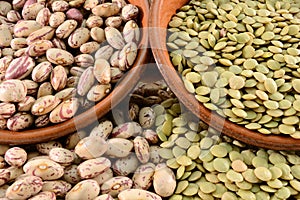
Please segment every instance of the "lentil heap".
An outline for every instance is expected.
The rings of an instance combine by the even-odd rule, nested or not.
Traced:
[[[213,200],[219,199],[224,200],[234,200],[241,199],[245,200],[292,199],[300,199],[300,190],[299,186],[300,180],[298,173],[300,162],[299,152],[285,151],[277,151],[253,147],[239,142],[221,134],[193,116],[190,112],[184,112],[176,116],[166,111],[163,115],[166,120],[168,114],[172,116],[169,126],[168,133],[159,128],[164,135],[163,141],[160,145],[159,154],[165,161],[167,166],[173,170],[176,176],[176,181],[177,185],[173,195],[167,198],[170,200]],[[159,127],[162,122],[159,114],[156,119]]]
[[[263,134],[283,134],[299,139],[300,135],[299,123],[300,107],[300,73],[299,69],[300,57],[299,43],[300,39],[300,3],[296,0],[287,1],[267,0],[256,1],[218,0],[191,0],[188,4],[181,7],[171,19],[168,30],[167,45],[170,50],[170,55],[172,63],[181,74],[185,87],[189,92],[194,94],[196,99],[206,107],[233,122],[241,125],[251,130],[255,130]]]
[[[15,0],[10,3],[6,1],[0,1],[0,128],[18,131],[29,128],[40,127],[50,124],[63,122],[71,118],[76,114],[94,105],[105,97],[124,73],[133,65],[137,55],[137,46],[140,36],[138,25],[138,17],[139,9],[134,5],[127,3],[123,0],[102,1],[94,0],[73,0],[69,1],[59,0],[50,1],[42,0],[37,1],[27,0]]]

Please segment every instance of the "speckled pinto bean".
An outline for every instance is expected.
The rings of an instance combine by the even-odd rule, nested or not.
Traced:
[[[123,35],[124,39],[127,43],[130,42],[138,42],[140,38],[140,32],[139,28],[137,24],[134,20],[131,20],[127,22],[126,23],[123,30]]]
[[[55,48],[51,48],[46,51],[47,60],[48,59],[51,63],[58,65],[60,65],[65,66],[70,65],[74,62],[74,58],[72,54],[67,51],[61,49]]]
[[[35,101],[36,101],[34,97],[30,96],[26,96],[24,100],[20,102],[18,102],[17,107],[17,108],[19,111],[23,111],[27,112],[31,110],[31,108]]]
[[[66,182],[73,184],[77,184],[80,180],[81,182],[81,178],[78,173],[77,168],[79,166],[75,165],[71,165],[66,167],[65,167],[64,171],[63,180],[68,181]]]
[[[79,174],[81,178],[86,179],[93,178],[100,174],[104,171],[111,167],[111,163],[110,160],[104,157],[100,157],[98,158],[92,159],[85,161],[79,165],[77,169]]]
[[[103,138],[96,136],[90,136],[82,139],[81,139],[75,147],[75,152],[80,158],[85,159],[89,159],[96,158],[101,156],[106,152],[107,148],[108,148],[107,143]]]
[[[42,40],[51,40],[53,38],[55,30],[51,27],[49,26],[45,26],[40,29],[33,32],[28,36],[26,40],[28,45],[29,45],[37,41]]]
[[[53,95],[54,91],[54,90],[51,83],[49,82],[45,82],[41,84],[38,89],[37,94],[37,98],[38,98],[49,95]],[[36,92],[35,90],[34,92]]]
[[[101,137],[105,139],[107,139],[111,133],[113,129],[113,125],[112,121],[108,120],[104,120],[100,122],[99,123],[99,124],[93,128],[91,132],[90,131],[90,136],[97,136]]]
[[[19,131],[28,128],[33,124],[34,120],[33,116],[25,112],[18,112],[7,120],[7,128],[10,130],[15,131]]]
[[[53,47],[53,45],[51,41],[47,40],[41,40],[34,42],[27,47],[25,51],[25,54],[28,55],[32,57],[45,55],[46,51],[51,48]]]
[[[120,200],[141,200],[139,199],[148,200],[162,200],[162,198],[158,195],[152,192],[140,189],[128,189],[119,193],[118,198]]]
[[[117,4],[113,3],[104,3],[96,6],[92,9],[92,13],[98,16],[103,17],[109,17],[117,14],[118,12],[119,14],[120,9]]]
[[[137,46],[134,42],[130,42],[125,45],[120,52],[119,57],[119,68],[123,71],[125,71],[130,68],[133,64],[135,59],[136,59],[137,53]]]
[[[11,56],[5,56],[1,58],[0,59],[0,72],[4,74],[8,67],[10,63],[13,59],[13,57]],[[5,78],[5,74],[4,77],[2,78]]]
[[[43,62],[42,62],[35,66],[32,72],[31,76],[33,81],[38,82],[43,82],[47,80],[50,76],[51,73],[53,69],[53,67],[51,63],[47,61]]]
[[[0,35],[1,33],[0,40],[0,46],[3,47],[8,47],[10,44],[12,39],[12,35],[7,26],[0,26]]]
[[[112,158],[119,158],[126,157],[130,154],[132,149],[133,149],[133,142],[127,139],[119,138],[112,138],[108,140],[107,139],[108,148],[105,154],[106,155]]]
[[[88,92],[87,95],[87,99],[92,102],[96,102],[99,101],[108,95],[111,90],[112,86],[111,84],[99,84],[92,86]]]
[[[49,154],[50,150],[53,148],[57,148],[62,147],[62,144],[60,142],[56,141],[53,141],[52,139],[52,141],[41,143],[36,144],[36,147],[39,153],[44,154]]]
[[[62,90],[55,94],[55,98],[56,97],[63,101],[67,100],[75,96],[76,94],[76,88],[70,87],[71,88],[66,88]]]
[[[150,144],[154,144],[158,143],[159,139],[157,134],[154,130],[148,129],[147,129],[143,131],[142,136],[146,138],[146,139],[149,143]]]
[[[39,193],[38,194],[33,196],[34,197],[29,198],[29,200],[56,200],[56,196],[55,193],[48,191],[44,191]]]
[[[92,55],[88,54],[81,54],[79,55],[74,58],[75,60],[76,65],[78,65],[78,66],[86,68],[90,66],[93,66],[94,62],[94,57]]]
[[[52,95],[48,95],[41,97],[36,100],[32,106],[31,111],[32,114],[35,115],[43,115],[52,111],[61,101],[60,99]]]
[[[23,167],[11,166],[6,169],[10,172],[10,176],[9,180],[11,181],[16,179],[24,174],[24,172],[22,168]]]
[[[13,79],[11,80],[6,80],[0,83],[0,100],[6,102],[19,102],[21,101],[26,97],[27,93],[27,88],[24,82],[20,80],[17,80]]]
[[[0,186],[1,186],[7,183],[10,179],[10,171],[7,169],[0,169]]]
[[[124,39],[120,31],[117,29],[113,27],[107,27],[103,30],[105,31],[105,36],[107,40],[108,43],[113,47],[117,49],[122,49],[124,47],[125,43]]]
[[[65,196],[68,191],[72,188],[72,185],[69,183],[65,181],[61,180],[55,180],[51,181],[44,181],[43,184],[42,191],[45,191],[52,192],[58,197]]]
[[[114,200],[114,199],[111,195],[107,194],[103,194],[99,196],[98,195],[95,199],[94,197],[94,200]]]
[[[38,13],[36,17],[36,21],[40,24],[44,26],[47,26],[49,24],[49,20],[51,15],[51,13],[49,9],[50,8],[42,8]]]
[[[95,82],[95,78],[93,72],[93,67],[88,67],[88,68],[84,70],[79,79],[79,81],[77,87],[77,93],[81,96],[82,96],[86,95]]]
[[[73,162],[75,158],[74,157],[74,153],[67,149],[63,148],[54,148],[50,150],[49,154],[49,158],[54,161],[62,165],[68,165]]]
[[[63,167],[57,163],[49,159],[45,159],[41,158],[42,159],[37,159],[29,161],[23,166],[23,169],[26,174],[42,177],[41,178],[44,180],[53,180],[58,179],[63,176],[64,172]]]
[[[101,193],[105,194],[109,194],[113,197],[117,197],[117,196],[120,192],[124,190],[129,189],[133,186],[133,182],[130,178],[122,176],[116,176],[118,177],[114,177],[108,180],[102,184],[100,190],[101,188]]]
[[[136,157],[135,154],[130,154],[130,155],[124,158],[121,158],[115,161],[115,162],[112,166],[114,173],[121,176],[127,176],[135,171],[139,165],[139,161]]]
[[[41,24],[34,20],[19,20],[14,27],[14,33],[15,37],[20,38],[24,37],[28,37],[31,33],[42,28]]]
[[[120,125],[114,128],[111,135],[113,137],[124,138],[126,139],[130,137],[140,135],[142,132],[142,128],[139,123],[133,122],[129,122]]]
[[[94,66],[93,73],[95,77],[100,84],[109,84],[111,80],[111,72],[110,67],[111,69],[109,62],[104,59],[97,59],[94,64]]]
[[[84,180],[78,183],[66,194],[65,199],[68,200],[79,200],[77,199],[91,200],[98,196],[98,195],[100,191],[100,187],[96,181],[95,180],[87,179],[89,180]]]
[[[78,48],[89,40],[90,36],[90,32],[89,29],[82,27],[77,29],[70,35],[70,36],[68,40],[68,43],[70,47],[74,48]]]
[[[42,184],[42,179],[39,177],[30,175],[18,180],[17,180],[11,185],[7,188],[6,193],[6,198],[11,199],[25,199],[30,197],[31,196],[36,194],[40,191],[41,191],[43,183]]]
[[[136,156],[141,163],[147,163],[149,161],[150,157],[150,147],[147,140],[144,138],[140,136],[137,136],[133,141],[135,152]]]
[[[163,197],[167,197],[172,195],[175,190],[176,186],[176,181],[174,173],[170,168],[168,168],[166,164],[162,163],[156,166],[153,178],[153,184],[155,192],[159,195]]]
[[[26,151],[22,148],[18,147],[13,147],[9,149],[8,149],[5,154],[4,157],[6,162],[11,165],[13,166],[17,166],[17,167],[21,166],[25,163],[27,159],[27,155]]]
[[[8,118],[12,116],[16,111],[16,106],[14,104],[10,103],[0,103],[0,116],[3,118]]]
[[[77,110],[79,106],[79,102],[78,98],[75,98],[73,97],[69,99],[64,101],[57,106],[54,110],[52,110],[49,116],[49,118],[52,123],[59,123],[67,120],[73,117],[77,111]]]
[[[155,169],[155,165],[152,163],[145,163],[147,164],[140,165],[136,170],[132,178],[133,182],[134,183],[133,188],[146,190],[150,188],[152,184],[153,177]]]

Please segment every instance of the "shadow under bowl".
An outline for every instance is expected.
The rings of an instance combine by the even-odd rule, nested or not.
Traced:
[[[235,139],[254,146],[277,150],[300,150],[300,140],[289,137],[278,135],[264,135],[258,132],[253,131],[229,121],[214,112],[212,112],[196,100],[194,96],[185,89],[181,78],[171,62],[169,54],[166,45],[166,40],[168,24],[171,18],[176,12],[181,7],[189,2],[188,0],[155,0],[151,6],[150,13],[149,28],[150,26],[149,36],[151,48],[155,59],[160,71],[162,74],[167,84],[183,104],[198,117],[210,126],[228,136]]]
[[[103,116],[124,99],[127,94],[133,89],[139,80],[142,73],[144,69],[143,65],[146,64],[149,58],[148,39],[148,34],[147,30],[149,17],[149,4],[147,0],[128,0],[128,2],[135,5],[139,7],[140,13],[139,20],[140,18],[141,34],[141,38],[140,42],[138,46],[138,52],[137,57],[133,66],[129,71],[127,71],[120,81],[116,85],[112,90],[108,96],[103,99],[94,106],[70,119],[62,123],[56,124],[41,128],[35,128],[17,132],[6,130],[0,130],[0,144],[12,144],[16,145],[23,144],[30,144],[48,141],[56,139],[74,132],[87,126],[91,124]]]

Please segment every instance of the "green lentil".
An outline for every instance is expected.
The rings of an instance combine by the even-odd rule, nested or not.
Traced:
[[[186,153],[187,152],[183,149],[177,146],[174,146],[172,150],[172,152],[175,158],[176,156],[176,158],[182,155],[185,155]]]
[[[242,172],[242,174],[245,180],[250,183],[258,183],[260,181],[256,176],[253,169],[247,169],[246,171]]]
[[[178,157],[177,156],[176,160],[179,165],[183,166],[187,166],[192,164],[192,160],[188,157],[184,155],[182,155]]]
[[[192,172],[192,173],[188,179],[188,181],[192,182],[195,181],[199,180],[201,178],[202,174],[202,172],[200,171],[196,171]]]
[[[181,193],[188,187],[189,183],[187,180],[182,180],[184,181],[179,181],[177,184],[176,191],[175,189],[175,194],[180,194]]]
[[[242,199],[256,200],[255,194],[250,191],[239,189],[237,193]]]
[[[182,178],[182,177],[184,174],[185,170],[185,166],[182,165],[178,167],[176,173],[176,179],[178,179]]]
[[[208,182],[202,182],[198,184],[198,185],[200,189],[203,193],[208,194],[214,192],[216,189],[216,185],[212,183]]]
[[[223,146],[219,145],[213,145],[210,149],[210,151],[212,154],[213,155],[216,157],[217,157],[221,158],[226,156],[228,152],[227,153],[227,149]]]
[[[268,167],[268,163],[267,160],[263,157],[257,156],[253,158],[252,161],[252,165],[256,167]]]
[[[276,190],[275,196],[279,198],[280,199],[287,199],[289,198],[291,194],[289,189],[285,187],[280,188],[277,192]]]
[[[173,158],[172,150],[163,148],[162,148],[158,150],[158,152],[160,156],[161,157],[165,159],[169,159]]]
[[[277,90],[277,86],[276,82],[272,79],[271,78],[267,78],[264,82],[264,86],[267,91],[272,94],[273,92],[274,94]]]
[[[268,186],[270,186],[272,188],[279,189],[283,187],[283,183],[278,179],[273,179],[275,180],[271,180],[267,182]]]
[[[208,149],[212,146],[214,142],[211,138],[207,137],[204,137],[200,142],[200,148],[203,149]]]
[[[207,181],[215,184],[220,182],[216,174],[210,173],[206,173],[205,176],[205,178]]]
[[[187,187],[182,193],[183,194],[187,196],[192,196],[197,194],[199,188],[197,184],[193,183],[190,183]]]
[[[215,160],[214,158],[213,165],[216,171],[217,170],[219,172],[227,172],[230,168],[230,163],[227,159],[221,158],[216,158]]]
[[[227,179],[233,182],[242,182],[244,179],[242,175],[242,174],[239,173],[234,171],[235,170],[231,170],[227,171],[226,175]]]
[[[191,158],[193,160],[197,159],[199,157],[200,153],[201,150],[199,146],[195,145],[192,145],[187,151],[187,156]]]
[[[300,175],[300,165],[295,165],[291,167],[291,172],[294,177],[298,179],[299,179]]]
[[[258,168],[254,169],[254,173],[257,178],[263,181],[270,181],[272,178],[272,174],[268,168],[264,167],[256,167]]]
[[[176,162],[176,158],[174,158],[167,160],[166,163],[168,167],[172,169],[176,169],[180,167],[180,165]]]
[[[265,32],[261,35],[261,37],[264,41],[265,40],[272,40],[275,36],[275,34],[274,33],[270,31],[267,31]]]

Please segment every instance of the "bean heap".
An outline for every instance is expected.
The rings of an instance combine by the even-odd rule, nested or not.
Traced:
[[[256,1],[236,0],[227,0],[223,1],[215,0],[191,0],[188,4],[181,7],[171,19],[168,30],[170,34],[167,37],[167,45],[170,50],[170,56],[173,64],[181,74],[185,87],[189,92],[194,94],[196,99],[206,107],[233,122],[264,134],[281,134],[300,139],[299,123],[300,105],[300,73],[299,69],[300,57],[299,43],[300,39],[300,5],[298,0],[285,1],[269,0]]]
[[[71,118],[78,112],[91,107],[105,97],[111,90],[113,86],[120,78],[133,64],[137,55],[137,43],[140,37],[139,29],[136,21],[138,16],[139,10],[136,5],[128,4],[123,0],[102,1],[94,0],[73,0],[69,1],[59,0],[15,0],[11,3],[0,0],[0,74],[1,78],[0,85],[0,128],[15,131],[22,130],[33,126],[42,127],[50,124],[63,122]]]

